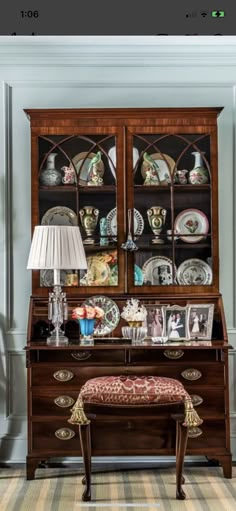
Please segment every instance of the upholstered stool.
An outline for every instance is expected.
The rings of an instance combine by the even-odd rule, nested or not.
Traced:
[[[165,414],[168,418],[176,420],[176,499],[185,499],[185,494],[182,488],[184,481],[182,473],[187,442],[188,428],[200,425],[202,421],[194,410],[190,396],[181,383],[177,380],[169,378],[152,376],[113,376],[99,377],[88,380],[81,389],[77,400],[72,410],[72,415],[68,422],[78,424],[85,472],[83,482],[86,486],[82,498],[85,502],[91,499],[91,450],[90,419],[94,417],[106,415],[106,417],[120,417],[128,419],[135,417],[135,412],[145,420],[158,420],[158,415]]]

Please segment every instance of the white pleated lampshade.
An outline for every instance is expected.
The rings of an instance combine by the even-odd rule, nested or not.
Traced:
[[[34,230],[27,267],[27,269],[51,269],[56,270],[65,269],[87,269],[87,263],[83,244],[79,228],[78,226],[36,226]]]

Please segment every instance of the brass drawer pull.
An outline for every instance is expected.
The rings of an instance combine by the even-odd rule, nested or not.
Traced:
[[[74,373],[68,370],[64,370],[63,369],[56,371],[53,375],[54,379],[55,379],[61,382],[65,382],[70,380],[74,377]]]
[[[181,358],[184,354],[184,351],[180,350],[165,350],[164,353],[165,356],[170,359],[177,359]]]
[[[58,407],[65,408],[72,406],[75,402],[75,401],[72,397],[64,395],[63,395],[56,397],[54,400],[54,402]]]
[[[58,439],[63,440],[68,440],[72,439],[75,435],[75,432],[69,428],[61,428],[55,431],[55,435]]]
[[[181,371],[181,375],[184,379],[188,380],[193,381],[200,379],[202,377],[202,373],[198,370],[193,368],[187,368],[189,369],[185,369],[182,373]]]
[[[82,352],[72,352],[71,355],[74,359],[81,361],[89,359],[91,357],[91,353],[87,352],[89,351],[86,351]]]
[[[202,432],[201,428],[197,427],[190,427],[188,431],[188,437],[191,438],[196,438],[201,435],[202,435],[203,431]]]
[[[200,396],[196,394],[192,394],[194,395],[190,395],[190,396],[192,400],[193,406],[196,406],[194,407],[198,406],[203,403],[203,398]]]

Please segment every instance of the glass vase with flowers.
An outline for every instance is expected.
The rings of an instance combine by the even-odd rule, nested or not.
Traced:
[[[96,322],[101,320],[104,315],[104,311],[98,306],[83,305],[75,308],[72,312],[72,319],[76,319],[79,323],[80,327],[80,337],[83,344],[93,344],[94,338],[94,331]]]

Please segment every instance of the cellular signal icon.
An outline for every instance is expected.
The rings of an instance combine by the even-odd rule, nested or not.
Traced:
[[[193,11],[191,12],[186,14],[186,18],[192,18],[197,17],[197,11]]]

